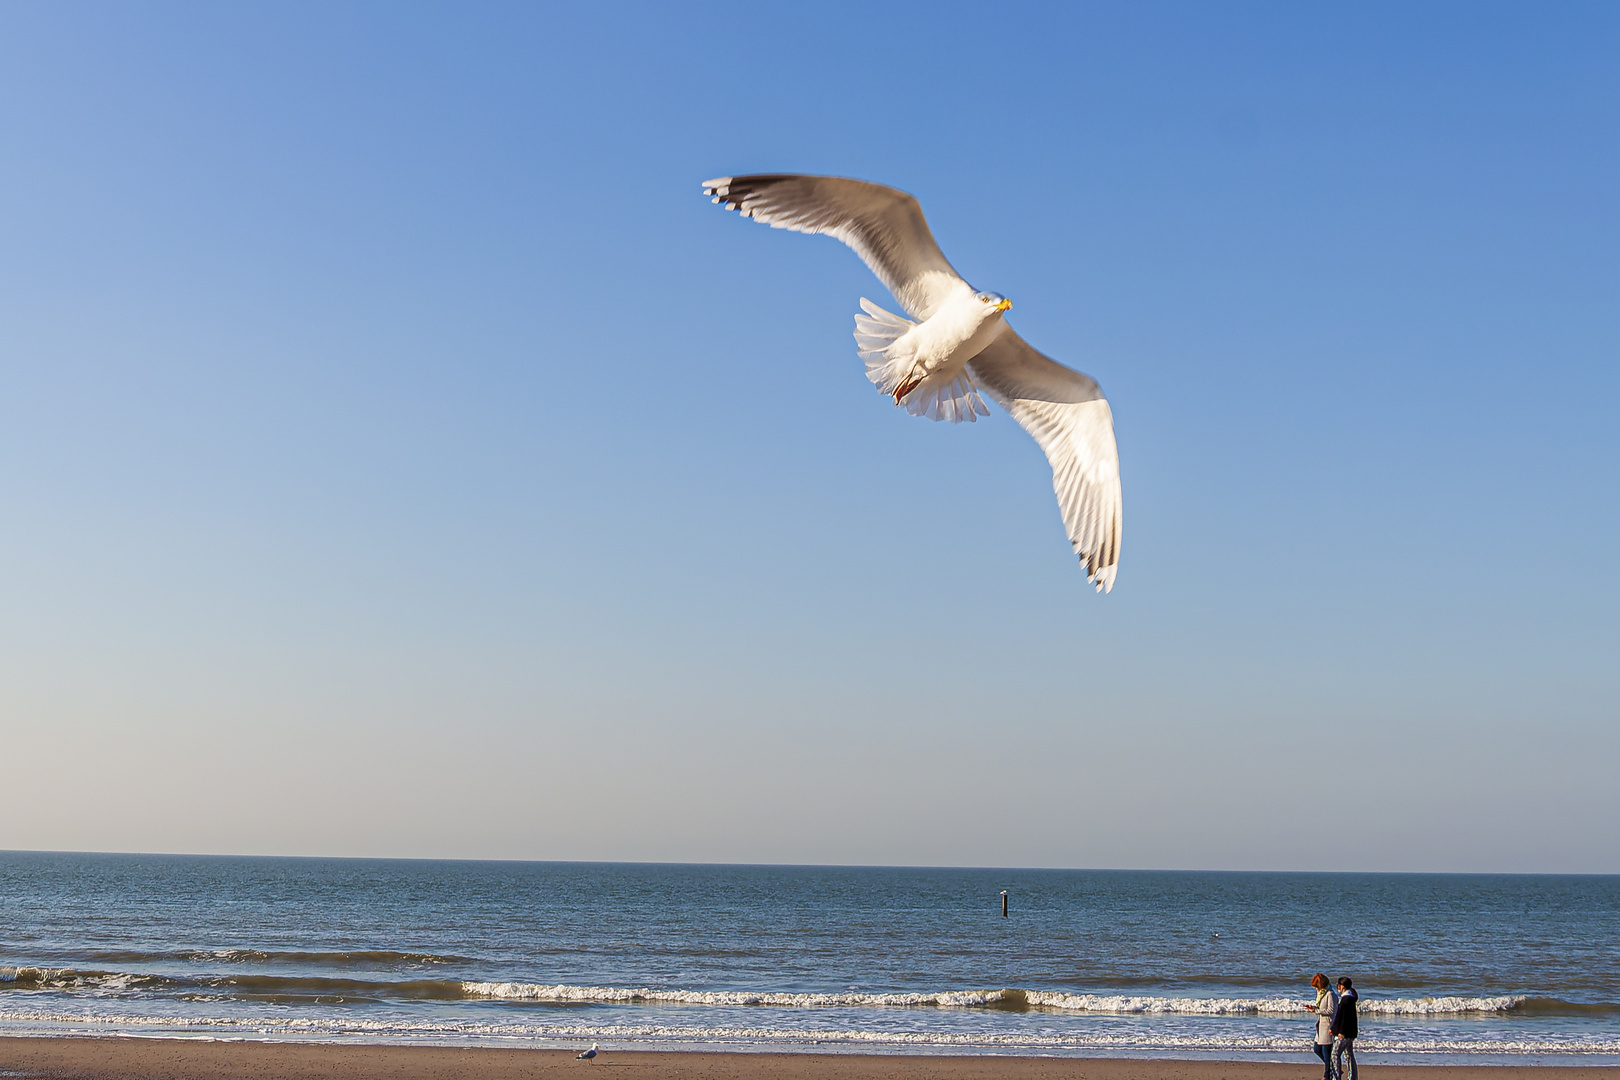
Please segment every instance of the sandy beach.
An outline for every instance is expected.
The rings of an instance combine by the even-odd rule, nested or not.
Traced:
[[[641,1080],[722,1080],[753,1078],[780,1080],[971,1080],[978,1078],[1026,1080],[1315,1080],[1313,1063],[1303,1058],[1298,1064],[1207,1061],[966,1056],[962,1057],[606,1051],[593,1064],[575,1060],[571,1052],[552,1050],[198,1041],[123,1037],[79,1038],[0,1037],[0,1077],[16,1080],[29,1077],[140,1080],[324,1080],[329,1077],[350,1080],[512,1080],[587,1075],[596,1070],[632,1069]],[[1620,1067],[1546,1067],[1526,1066],[1467,1066],[1471,1073],[1488,1072],[1492,1080],[1620,1080]],[[1370,1080],[1445,1080],[1464,1071],[1460,1066],[1371,1066],[1362,1068]]]

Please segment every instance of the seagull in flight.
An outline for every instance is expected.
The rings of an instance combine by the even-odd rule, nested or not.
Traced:
[[[576,1055],[576,1060],[584,1060],[588,1062],[593,1062],[598,1055],[599,1049],[599,1044],[593,1043],[591,1048]]]
[[[1123,516],[1118,457],[1110,408],[1095,380],[1040,354],[1011,329],[1004,317],[1012,302],[999,294],[974,289],[951,267],[934,240],[917,200],[903,191],[849,178],[787,174],[763,174],[712,179],[702,185],[713,202],[777,229],[832,236],[853,249],[895,297],[909,318],[888,311],[863,296],[854,335],[870,381],[910,414],[959,424],[989,415],[981,391],[1010,413],[1044,450],[1052,469],[1054,488],[1066,531],[1090,582],[1101,592],[1111,591],[1117,572]]]

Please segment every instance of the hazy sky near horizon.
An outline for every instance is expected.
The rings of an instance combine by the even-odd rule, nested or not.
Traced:
[[[0,761],[10,784],[0,848],[522,858],[1222,868],[1620,872],[1620,577],[1612,550],[1620,528],[1620,8],[1607,4],[780,5],[736,14],[702,5],[15,4],[0,14]],[[959,428],[906,417],[869,387],[850,336],[858,298],[891,299],[847,248],[742,222],[700,196],[705,178],[760,170],[841,173],[917,194],[947,255],[972,283],[1013,298],[1012,322],[1035,346],[1099,379],[1116,414],[1127,515],[1118,587],[1094,596],[1068,549],[1040,450],[1003,414]]]

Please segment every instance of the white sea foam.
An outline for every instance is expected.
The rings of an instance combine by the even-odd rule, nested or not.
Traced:
[[[634,1004],[690,1004],[720,1006],[769,1006],[778,1008],[981,1006],[1003,1001],[1007,991],[958,991],[875,994],[851,993],[791,993],[760,991],[701,991],[676,989],[626,988],[499,982],[463,982],[463,992],[471,996],[509,1000]]]
[[[1364,998],[1358,999],[1358,1011],[1365,1014],[1400,1015],[1439,1015],[1478,1012],[1504,1012],[1517,1008],[1529,999],[1524,995],[1490,997],[1467,997],[1449,996],[1408,999],[1392,999]]]
[[[42,990],[67,990],[81,994],[116,994],[154,984],[166,984],[171,981],[162,977],[111,971],[88,971],[69,968],[53,968],[33,966],[0,966],[0,983],[10,983],[22,988]]]
[[[500,1023],[468,1020],[431,1022],[361,1017],[245,1017],[96,1015],[25,1009],[0,1009],[0,1023],[12,1032],[25,1027],[41,1034],[101,1034],[159,1032],[178,1038],[208,1030],[216,1039],[254,1036],[308,1040],[355,1038],[377,1042],[434,1040],[548,1043],[588,1040],[619,1044],[703,1045],[822,1050],[876,1048],[973,1050],[1043,1052],[1301,1054],[1297,1036],[1238,1032],[1184,1034],[1135,1030],[1056,1035],[1027,1032],[913,1032],[851,1028],[823,1029],[789,1027],[711,1026],[656,1024]],[[1358,1052],[1373,1055],[1560,1055],[1584,1057],[1620,1055],[1620,1038],[1613,1035],[1528,1038],[1503,1038],[1500,1034],[1469,1038],[1363,1036],[1358,1042]]]
[[[1295,1015],[1306,1011],[1302,1001],[1283,998],[1253,999],[1094,995],[1036,991],[1024,991],[1025,1000],[1031,1005],[1081,1012],[1121,1014],[1161,1014],[1218,1016],[1229,1015]],[[1453,996],[1410,999],[1359,999],[1358,1008],[1364,1014],[1431,1016],[1480,1012],[1501,1012],[1513,1009],[1527,1000],[1524,996],[1476,997],[1457,997]]]
[[[1075,1012],[1118,1014],[1164,1014],[1210,1016],[1270,1014],[1287,1015],[1305,1012],[1302,1002],[1284,998],[1261,999],[1207,998],[1098,995],[1035,991],[1025,991],[1024,996],[1029,1005]]]
[[[782,1008],[836,1008],[1029,1006],[1082,1013],[1211,1016],[1244,1015],[1298,1015],[1307,1012],[1302,1001],[1284,998],[1210,998],[1100,995],[1015,989],[893,993],[800,993],[604,987],[504,982],[463,982],[464,994],[492,999],[614,1004],[686,1004],[720,1006],[764,1006]],[[1360,1008],[1363,1013],[1416,1016],[1509,1011],[1526,1000],[1522,995],[1484,998],[1446,997],[1407,999],[1361,999]]]
[[[793,1008],[1036,1008],[1078,1013],[1193,1016],[1302,1015],[1306,1011],[1302,1001],[1290,998],[1251,998],[1112,995],[1017,989],[985,989],[882,993],[839,992],[835,993],[635,988],[491,981],[466,981],[442,983],[447,993],[485,999],[566,1003],[631,1004],[675,1004]],[[46,989],[64,989],[117,994],[140,988],[162,989],[174,981],[165,977],[116,972],[0,966],[0,981]],[[1417,998],[1361,998],[1358,1006],[1363,1014],[1418,1017],[1507,1012],[1529,1000],[1523,996],[1470,997],[1441,996]],[[325,989],[321,979],[288,979],[287,992]],[[366,989],[386,995],[395,984],[376,982]],[[203,979],[198,985],[214,986],[217,980]],[[408,983],[417,993],[424,983]]]

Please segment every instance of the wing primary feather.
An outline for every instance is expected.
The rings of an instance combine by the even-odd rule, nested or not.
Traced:
[[[1111,592],[1117,572],[1122,511],[1117,452],[1109,406],[1094,380],[1047,358],[1029,346],[1009,326],[968,365],[984,389],[1016,419],[1044,450],[1052,469],[1054,493],[1070,542],[1088,579],[1101,592]]]
[[[980,387],[1014,417],[1044,450],[1052,469],[1054,492],[1071,544],[1088,579],[1101,592],[1110,592],[1116,580],[1122,535],[1122,503],[1117,450],[1110,407],[1095,381],[1040,354],[1008,328],[969,363],[962,389],[953,385],[949,399],[938,393],[916,405],[934,417],[968,421],[984,408],[976,393]],[[913,320],[924,321],[950,297],[970,288],[940,252],[915,197],[892,188],[847,178],[793,174],[757,174],[704,180],[703,191],[716,204],[773,228],[831,236],[852,248],[893,294]],[[857,321],[857,343],[876,343],[889,319],[897,319],[862,297],[861,307],[874,322]]]
[[[954,292],[970,288],[952,268],[938,247],[914,196],[882,185],[847,178],[792,174],[763,174],[705,180],[704,192],[730,210],[776,228],[834,237],[853,249],[892,292],[908,314],[919,321],[927,318]]]

